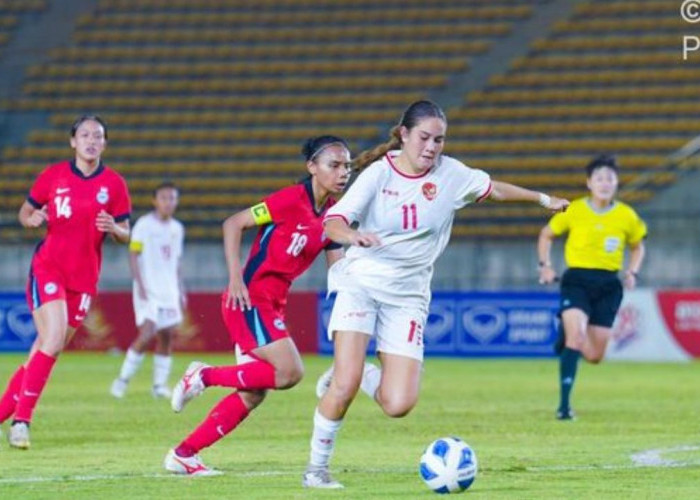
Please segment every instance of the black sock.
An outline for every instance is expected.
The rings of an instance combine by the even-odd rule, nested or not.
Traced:
[[[559,410],[566,410],[570,409],[570,396],[575,380],[579,358],[581,354],[580,351],[565,347],[562,351],[560,357],[560,401]]]

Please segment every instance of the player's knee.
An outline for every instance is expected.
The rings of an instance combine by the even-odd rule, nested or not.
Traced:
[[[349,404],[353,400],[359,389],[361,380],[361,376],[343,376],[336,373],[330,385],[329,390],[336,398],[345,404]]]
[[[51,331],[45,333],[42,337],[39,348],[42,351],[51,356],[57,356],[64,349],[66,342],[66,332]]]
[[[262,403],[266,396],[267,392],[265,391],[240,391],[239,393],[242,400],[245,406],[250,410],[254,409]]]
[[[276,384],[278,389],[288,389],[298,384],[302,379],[304,375],[304,369],[302,365],[295,365],[297,364],[291,366],[282,368],[276,370]]]
[[[380,404],[382,409],[386,415],[392,418],[400,418],[406,416],[414,407],[416,403],[415,399],[392,396],[380,399]]]
[[[583,349],[584,345],[583,339],[583,335],[578,332],[570,334],[567,333],[565,341],[565,346],[570,349],[581,351]]]
[[[587,361],[592,364],[598,364],[603,360],[604,356],[604,352],[595,352],[586,357]]]

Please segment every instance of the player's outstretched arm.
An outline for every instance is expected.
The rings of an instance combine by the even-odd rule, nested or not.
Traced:
[[[18,216],[19,221],[24,228],[33,228],[41,226],[46,219],[47,221],[47,208],[45,206],[40,209],[35,208],[32,204],[25,200],[19,211]]]
[[[569,204],[569,200],[547,195],[543,193],[534,191],[508,183],[499,181],[492,181],[492,190],[489,198],[498,201],[529,201],[537,203],[546,208],[553,211],[563,211]]]
[[[364,247],[377,246],[382,243],[374,233],[363,233],[351,228],[343,218],[339,217],[333,217],[324,220],[324,228],[327,235],[331,240],[344,245],[352,245]]]

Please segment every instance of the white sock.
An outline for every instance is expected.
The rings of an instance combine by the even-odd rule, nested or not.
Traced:
[[[153,386],[165,386],[167,383],[171,369],[172,363],[172,356],[167,356],[155,354],[153,358]]]
[[[334,450],[336,435],[342,424],[342,420],[333,421],[328,419],[321,414],[316,407],[314,418],[314,427],[311,442],[310,465],[316,467],[328,467],[330,459]]]
[[[380,368],[373,364],[368,362],[365,362],[363,370],[363,374],[360,386],[361,390],[371,398],[374,399],[380,384],[381,378],[381,372]]]
[[[129,381],[138,371],[145,357],[145,353],[139,353],[131,349],[128,350],[121,368],[119,378],[125,381]]]

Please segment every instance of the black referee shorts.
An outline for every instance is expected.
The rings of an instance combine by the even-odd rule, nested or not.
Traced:
[[[568,309],[575,308],[583,310],[588,316],[590,325],[608,327],[612,326],[622,300],[623,292],[622,284],[616,272],[596,269],[570,268],[562,275],[561,287],[560,310],[562,312]]]

